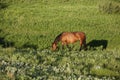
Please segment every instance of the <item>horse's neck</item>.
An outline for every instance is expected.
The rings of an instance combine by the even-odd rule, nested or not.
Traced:
[[[59,44],[57,43],[61,40],[58,38],[56,38],[54,42],[55,44]]]
[[[60,34],[55,38],[54,43],[56,43],[57,44],[60,40],[61,34],[63,33]]]

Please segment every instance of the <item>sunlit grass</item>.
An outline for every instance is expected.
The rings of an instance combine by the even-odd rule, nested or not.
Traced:
[[[53,79],[57,80],[62,79],[62,80],[71,79],[75,80],[80,79],[80,80],[85,79],[92,79],[90,80],[99,79],[119,79],[120,59],[120,37],[119,39],[120,31],[120,14],[111,14],[103,13],[99,11],[99,4],[101,4],[101,0],[64,0],[59,1],[57,0],[41,0],[31,1],[27,0],[18,2],[17,0],[14,2],[10,0],[5,0],[2,2],[9,2],[9,5],[2,9],[0,7],[0,42],[0,79],[9,79],[9,78],[21,80],[22,79],[33,79],[37,80],[44,79]],[[57,35],[64,31],[82,31],[86,33],[87,39],[87,43],[93,40],[107,40],[108,44],[107,49],[102,51],[101,46],[96,47],[96,50],[78,51],[79,47],[79,42],[72,44],[69,45],[74,47],[70,52],[66,47],[65,50],[61,50],[61,45],[59,44],[60,49],[58,51],[52,52],[50,48],[51,44],[54,40]]]

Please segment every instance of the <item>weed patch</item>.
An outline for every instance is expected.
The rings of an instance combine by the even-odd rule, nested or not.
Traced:
[[[111,1],[106,1],[106,2],[102,4],[102,2],[99,6],[100,13],[101,12],[109,14],[120,14],[120,3],[115,2]]]

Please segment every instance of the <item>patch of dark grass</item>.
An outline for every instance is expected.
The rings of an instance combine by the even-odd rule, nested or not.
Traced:
[[[3,9],[7,8],[8,6],[8,4],[4,3],[0,3],[0,10]]]
[[[25,43],[22,47],[23,48],[31,48],[36,50],[38,47],[37,45],[33,44],[32,44],[29,42]]]
[[[120,3],[118,2],[111,1],[107,1],[103,4],[102,2],[99,6],[99,11],[104,13],[111,14],[120,14]]]
[[[12,47],[14,46],[14,42],[7,41],[3,38],[0,38],[0,44],[3,48]]]
[[[7,35],[7,33],[6,35],[2,29],[0,29],[0,46],[4,48],[11,47],[13,47],[15,43],[11,41],[6,40],[5,38]]]

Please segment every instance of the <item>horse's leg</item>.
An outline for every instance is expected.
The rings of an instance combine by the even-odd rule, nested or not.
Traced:
[[[64,49],[64,45],[62,45],[62,49]]]
[[[82,49],[82,44],[83,44],[81,40],[80,42],[80,47],[79,51],[83,50]]]
[[[70,52],[72,48],[67,44],[68,45],[66,45]]]
[[[63,50],[66,44],[65,42],[62,42],[62,48]]]
[[[68,49],[70,48],[68,44],[66,45]]]
[[[83,44],[84,44],[84,50],[87,50],[86,39]]]

